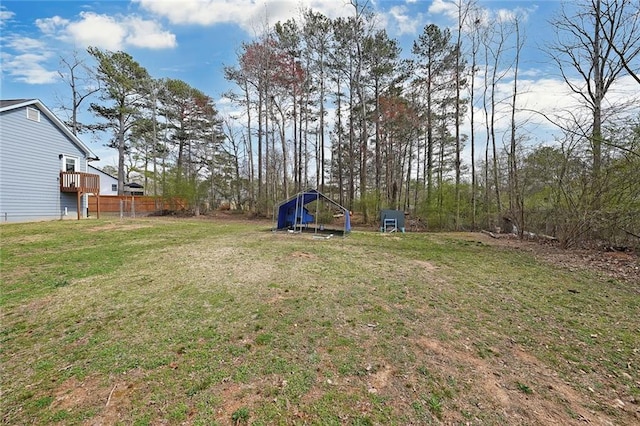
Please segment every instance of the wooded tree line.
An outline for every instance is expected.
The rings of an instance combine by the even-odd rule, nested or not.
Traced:
[[[629,76],[639,84],[640,21],[638,4],[630,0],[583,0],[575,10],[562,12],[555,23],[557,40],[546,48],[548,56],[582,107],[566,111],[529,111],[528,117],[542,117],[559,128],[554,140],[537,140],[523,130],[526,118],[520,105],[520,55],[525,44],[524,17],[516,13],[492,15],[471,1],[457,1],[457,24],[451,29],[428,24],[414,42],[410,53],[403,56],[399,44],[377,25],[377,16],[366,6],[352,0],[353,16],[333,19],[311,10],[303,10],[298,17],[265,29],[261,35],[239,47],[236,64],[224,68],[225,77],[236,87],[224,95],[234,104],[236,112],[221,118],[209,96],[179,80],[153,78],[127,53],[88,49],[95,62],[101,100],[90,107],[101,120],[91,130],[108,130],[120,159],[118,169],[119,187],[135,173],[143,177],[148,192],[164,196],[179,195],[190,200],[193,208],[213,208],[223,202],[260,214],[270,215],[275,204],[299,190],[313,186],[364,217],[365,222],[375,221],[380,208],[402,209],[430,229],[479,229],[512,224],[519,234],[540,233],[556,236],[567,246],[586,240],[599,240],[614,244],[637,244],[640,233],[640,114],[636,103],[611,103],[607,96],[616,82]],[[65,76],[76,99],[83,99],[73,83],[76,61],[64,61]]]

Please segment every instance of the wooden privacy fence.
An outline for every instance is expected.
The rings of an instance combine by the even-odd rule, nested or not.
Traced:
[[[186,205],[185,201],[180,199],[166,200],[160,197],[146,196],[135,196],[127,195],[123,196],[111,195],[105,195],[95,196],[89,196],[88,206],[90,215],[97,213],[98,196],[100,200],[100,213],[110,215],[121,215],[129,217],[144,216],[165,211],[181,211],[186,209]]]

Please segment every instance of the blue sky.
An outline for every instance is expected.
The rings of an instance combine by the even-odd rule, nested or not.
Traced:
[[[170,77],[183,80],[213,97],[222,111],[224,106],[219,96],[231,87],[224,79],[222,70],[224,65],[234,65],[240,44],[253,38],[266,25],[297,16],[300,6],[310,7],[331,17],[352,15],[353,9],[347,0],[174,0],[88,1],[76,0],[60,1],[3,0],[0,7],[2,68],[0,89],[2,99],[38,98],[56,113],[61,99],[69,98],[69,89],[58,77],[60,56],[70,57],[74,49],[83,53],[88,46],[127,51],[156,78]],[[562,3],[554,0],[480,1],[478,3],[492,13],[509,13],[517,10],[525,16],[526,48],[522,55],[521,72],[530,104],[532,108],[538,103],[553,105],[563,101],[560,97],[562,83],[550,73],[549,62],[540,49],[554,33],[548,22],[559,12]],[[456,8],[450,0],[370,0],[382,26],[386,28],[389,35],[399,40],[406,56],[410,53],[412,43],[426,25],[432,23],[447,27],[454,23],[451,13]],[[91,136],[83,135],[83,140],[103,159],[97,166],[113,164],[114,152],[103,147],[101,141],[92,141]]]
[[[46,103],[46,91],[63,90],[56,81],[59,58],[75,48],[82,51],[90,45],[112,50],[123,50],[129,53],[155,77],[179,78],[215,97],[225,89],[221,68],[234,63],[237,50],[241,42],[250,40],[267,22],[271,24],[297,15],[300,5],[309,6],[331,17],[351,15],[353,10],[346,0],[250,0],[205,0],[59,1],[3,0],[1,8],[2,20],[2,97],[39,97]],[[412,42],[427,24],[449,25],[453,22],[447,15],[447,2],[440,0],[370,0],[389,34],[402,42],[405,54],[409,53]],[[513,1],[481,1],[486,8],[512,10],[518,8],[525,9],[536,29],[546,25],[546,21],[561,4],[557,1]]]

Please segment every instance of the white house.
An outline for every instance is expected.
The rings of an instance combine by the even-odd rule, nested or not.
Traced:
[[[100,195],[118,195],[118,190],[117,186],[118,182],[117,178],[93,166],[89,165],[88,167],[91,173],[96,174],[100,176]]]
[[[89,165],[90,172],[100,175],[100,195],[118,195],[118,182],[117,178],[93,166]],[[144,195],[144,186],[134,182],[124,183],[124,195],[129,195],[140,196]]]

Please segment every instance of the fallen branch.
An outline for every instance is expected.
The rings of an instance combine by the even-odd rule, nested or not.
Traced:
[[[625,229],[622,230],[629,235],[640,239],[640,235],[635,234]]]
[[[112,389],[109,395],[106,403],[105,406],[106,407],[108,406],[111,398],[117,386],[117,382]]]
[[[558,238],[556,237],[543,234],[537,234],[530,232],[525,231],[524,233],[523,231],[523,237],[525,237],[529,239],[538,240],[554,241],[558,241]]]
[[[483,230],[480,232],[490,236],[491,237],[496,239],[499,238],[497,235],[492,232],[485,230]]]

